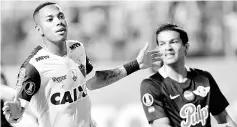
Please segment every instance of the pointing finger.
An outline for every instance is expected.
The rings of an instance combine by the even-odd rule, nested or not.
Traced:
[[[146,44],[142,50],[143,52],[147,51],[147,50],[149,46],[148,42],[146,42]]]

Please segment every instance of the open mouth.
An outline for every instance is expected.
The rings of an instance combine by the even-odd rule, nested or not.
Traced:
[[[66,27],[65,29],[64,27],[56,31],[56,33],[62,33],[66,32]]]
[[[176,53],[167,53],[166,52],[165,57],[170,58],[176,55],[174,54]]]

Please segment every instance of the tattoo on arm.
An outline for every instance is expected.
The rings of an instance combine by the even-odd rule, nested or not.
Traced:
[[[121,79],[126,76],[126,70],[122,67],[114,69],[111,70],[108,70],[96,71],[95,75],[96,75],[97,80],[105,82],[106,84],[110,84],[115,82]]]

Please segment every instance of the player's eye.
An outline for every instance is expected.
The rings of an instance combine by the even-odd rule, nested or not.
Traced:
[[[45,21],[49,22],[52,22],[53,20],[53,18],[50,18]]]
[[[64,13],[63,15],[62,13],[59,15],[59,19],[65,19]]]
[[[178,41],[176,40],[172,41],[170,42],[172,43],[178,43]]]
[[[165,43],[161,42],[160,41],[159,46],[163,46],[164,44]]]

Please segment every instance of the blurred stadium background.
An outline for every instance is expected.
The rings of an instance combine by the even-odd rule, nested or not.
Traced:
[[[214,77],[218,83],[221,90],[231,104],[227,109],[237,122],[237,78],[237,35],[237,1],[145,1],[96,1],[53,1],[60,4],[65,12],[69,27],[69,39],[78,40],[84,43],[89,57],[95,69],[106,69],[118,66],[130,60],[135,59],[140,49],[144,46],[146,41],[150,43],[150,49],[154,49],[156,45],[154,33],[158,25],[165,22],[173,22],[184,27],[189,34],[190,42],[190,48],[188,53],[187,66],[208,70]],[[10,86],[14,87],[17,75],[20,65],[30,53],[32,49],[41,43],[40,37],[34,29],[34,25],[32,15],[34,8],[43,1],[25,1],[19,0],[11,1],[3,0],[1,3],[1,62],[5,65],[1,68],[5,73]],[[94,91],[89,92],[92,103],[92,113],[94,118],[100,127],[148,127],[148,126],[140,101],[140,81],[155,71],[155,67],[151,69],[143,70],[135,73],[108,87]],[[24,119],[21,123],[15,126],[22,127],[33,125],[29,119]],[[214,119],[211,122],[216,123]]]

